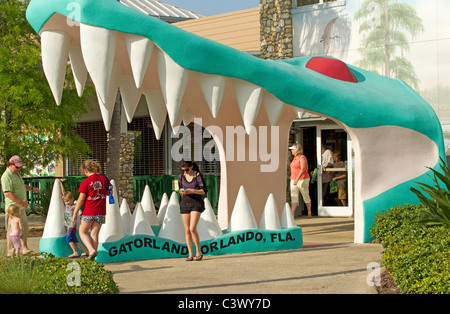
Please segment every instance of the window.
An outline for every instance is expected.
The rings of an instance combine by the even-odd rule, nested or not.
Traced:
[[[145,175],[160,176],[166,174],[179,174],[179,163],[174,161],[170,155],[172,145],[180,139],[172,137],[166,133],[171,131],[167,120],[160,140],[157,140],[154,133],[150,117],[143,118],[134,118],[132,122],[128,124],[128,131],[135,133],[134,162],[133,175]],[[84,139],[93,153],[87,158],[93,159],[100,163],[103,174],[106,170],[107,150],[107,133],[101,120],[96,122],[85,122],[77,124],[77,132]],[[196,161],[203,174],[220,176],[220,161],[216,160],[216,147],[209,147],[209,149],[204,149],[205,145],[211,145],[212,138],[202,138],[201,137],[202,145],[194,144],[194,137],[190,144],[192,156],[190,157],[194,159],[194,149],[202,149],[196,154],[203,157],[201,161]],[[81,175],[78,170],[84,160],[81,156],[75,164],[68,162],[67,175]],[[194,132],[194,125],[192,122],[189,126],[192,135]],[[202,134],[206,131],[202,128]]]
[[[128,124],[128,131],[132,131],[135,132],[135,143],[134,166],[133,175],[145,175],[160,176],[164,174],[164,156],[165,148],[164,135],[161,136],[161,140],[157,140],[154,133],[151,120],[148,116],[144,118],[134,118],[132,122]]]
[[[103,174],[106,170],[107,148],[107,133],[105,129],[104,125],[102,121],[97,121],[95,122],[83,122],[77,124],[77,133],[84,139],[91,150],[92,154],[86,158],[78,157],[77,163],[73,165],[70,161],[68,162],[67,175],[69,176],[84,175],[78,171],[79,169],[85,159],[92,159],[96,161],[100,164]]]
[[[334,2],[339,0],[296,0],[296,7],[300,7],[310,5],[316,4],[320,4],[330,2]],[[294,3],[295,5],[295,2]]]

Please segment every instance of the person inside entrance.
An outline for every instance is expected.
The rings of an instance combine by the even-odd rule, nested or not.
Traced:
[[[299,193],[301,193],[302,197],[307,209],[308,213],[308,218],[312,218],[311,209],[311,200],[309,194],[309,187],[310,177],[308,171],[308,164],[306,156],[303,155],[303,149],[299,144],[295,144],[289,147],[294,158],[290,165],[291,174],[290,179],[291,203],[291,207],[294,218],[295,214],[299,201]]]

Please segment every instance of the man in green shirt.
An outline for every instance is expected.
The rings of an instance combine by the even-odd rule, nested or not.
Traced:
[[[23,165],[22,159],[18,156],[12,156],[7,163],[7,167],[1,178],[1,183],[5,198],[5,224],[7,232],[7,249],[10,250],[8,238],[9,230],[8,209],[11,204],[18,204],[21,208],[21,218],[23,229],[21,233],[22,250],[22,254],[27,254],[33,252],[27,247],[28,225],[28,221],[25,209],[30,207],[27,201],[27,191],[41,193],[40,189],[25,185],[23,180],[19,173]]]

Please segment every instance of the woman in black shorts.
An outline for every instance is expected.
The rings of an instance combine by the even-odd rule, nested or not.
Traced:
[[[181,170],[183,171],[179,176],[178,182],[180,191],[182,197],[180,207],[180,211],[185,229],[186,241],[189,253],[189,255],[186,261],[199,261],[204,257],[201,253],[199,236],[196,229],[201,214],[205,209],[203,200],[203,196],[206,192],[206,187],[201,175],[200,172],[193,169],[194,164],[190,161],[181,161]],[[193,246],[192,242],[194,242],[196,249],[196,257],[193,256]]]

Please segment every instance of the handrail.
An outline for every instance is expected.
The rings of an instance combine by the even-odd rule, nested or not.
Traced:
[[[54,183],[56,179],[63,180],[67,190],[74,194],[76,200],[78,196],[78,188],[80,184],[86,177],[84,176],[73,176],[59,177],[47,176],[45,177],[23,177],[24,183],[33,187],[37,187],[41,190],[41,194],[35,193],[27,192],[27,200],[30,205],[30,210],[27,215],[33,214],[38,206],[47,206],[50,201]],[[134,203],[140,202],[146,185],[150,187],[151,194],[156,208],[159,208],[162,197],[165,192],[170,199],[171,191],[178,191],[177,183],[178,179],[178,175],[165,175],[161,176],[142,175],[138,176],[133,176],[133,195]],[[204,175],[205,183],[208,189],[207,196],[214,210],[217,211],[218,199],[218,190],[219,178],[214,175]],[[0,211],[5,212],[5,204],[3,190],[0,194]]]

